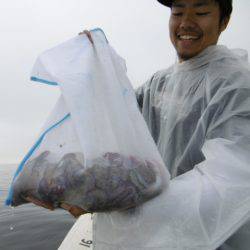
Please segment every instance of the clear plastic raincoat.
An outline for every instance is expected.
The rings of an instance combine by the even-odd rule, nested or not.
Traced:
[[[136,91],[138,102],[145,120],[172,177],[169,187],[164,193],[134,210],[123,212],[102,213],[94,216],[94,249],[100,250],[137,250],[141,249],[188,250],[218,249],[229,250],[245,250],[250,249],[250,176],[250,68],[247,62],[247,54],[243,51],[232,51],[223,46],[211,46],[194,58],[165,70],[157,72],[152,78]]]

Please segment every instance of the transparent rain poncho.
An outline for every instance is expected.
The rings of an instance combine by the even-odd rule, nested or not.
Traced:
[[[86,36],[78,36],[42,53],[37,59],[32,72],[32,80],[51,85],[59,85],[61,96],[45,124],[37,141],[22,161],[15,175],[10,193],[6,203],[16,206],[26,203],[25,197],[30,196],[42,201],[49,202],[56,208],[65,203],[79,207],[88,212],[96,212],[122,210],[137,206],[157,196],[167,187],[169,175],[145,122],[138,108],[134,91],[126,75],[126,68],[124,62],[109,45],[104,34],[100,29],[92,30],[94,45],[91,44]]]
[[[134,211],[97,214],[94,219],[94,242],[96,250],[137,250],[141,249],[211,250],[218,248],[222,249],[247,250],[250,245],[250,225],[248,221],[250,217],[250,71],[244,51],[231,51],[223,46],[211,46],[196,57],[188,61],[173,66],[166,70],[157,72],[152,78],[136,91],[138,103],[163,159],[172,176],[169,188],[163,193]],[[222,244],[241,227],[241,229],[230,240]]]

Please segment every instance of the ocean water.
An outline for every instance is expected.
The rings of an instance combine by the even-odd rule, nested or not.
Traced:
[[[58,248],[63,239],[74,223],[75,219],[65,211],[63,210],[50,211],[31,204],[23,205],[13,209],[4,205],[4,201],[6,197],[10,182],[17,167],[16,165],[0,165],[0,250],[54,250]]]

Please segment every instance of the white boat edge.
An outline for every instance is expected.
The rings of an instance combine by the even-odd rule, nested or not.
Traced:
[[[92,215],[90,214],[87,214],[80,216],[67,234],[66,236],[59,247],[58,250],[70,250],[68,249],[75,250],[92,250],[93,248],[93,224]]]

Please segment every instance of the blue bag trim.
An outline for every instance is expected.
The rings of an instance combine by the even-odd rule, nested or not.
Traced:
[[[59,83],[50,81],[35,77],[36,76],[31,76],[30,79],[32,81],[34,81],[47,84],[50,85],[57,86],[58,84]]]
[[[90,29],[90,33],[92,31],[93,32],[98,31],[102,32],[104,36],[107,43],[109,43],[106,36],[104,32],[101,28],[96,28],[91,30]]]
[[[58,86],[60,84],[56,83],[58,82],[50,81],[43,79],[33,76],[31,76],[30,79],[32,81],[38,82],[54,86]],[[90,30],[91,32],[100,31],[103,35],[104,36],[107,43],[108,43],[107,37],[106,36],[104,32],[101,28],[97,28]]]
[[[57,122],[46,130],[45,131],[40,137],[37,141],[32,147],[22,161],[18,167],[12,181],[10,189],[7,197],[4,204],[8,206],[12,204],[13,192],[13,184],[16,178],[22,170],[25,164],[36,149],[39,146],[46,135],[48,133],[53,129],[61,124],[67,119],[70,117],[70,113],[69,113],[59,121]]]

